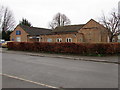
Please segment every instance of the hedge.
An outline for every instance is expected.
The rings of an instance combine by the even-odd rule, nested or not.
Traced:
[[[8,45],[7,44],[9,50],[13,50],[26,51],[41,52],[46,52],[59,53],[63,53],[78,54],[84,55],[87,54],[85,55],[96,54],[116,54],[120,53],[120,43],[56,43],[40,42],[9,42]]]

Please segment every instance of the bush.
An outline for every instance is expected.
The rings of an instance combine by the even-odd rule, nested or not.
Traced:
[[[120,53],[120,43],[56,43],[40,42],[9,42],[8,45],[8,49],[11,50],[29,51],[38,52],[46,52],[61,53],[79,54],[84,55],[99,55],[116,54]]]

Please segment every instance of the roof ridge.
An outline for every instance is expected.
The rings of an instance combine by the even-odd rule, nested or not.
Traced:
[[[81,24],[77,25],[69,25],[57,27],[51,32],[76,32],[82,28],[85,24]]]
[[[33,28],[40,29],[50,30],[52,30],[47,28],[35,27],[31,27],[29,28]]]
[[[41,29],[48,30],[52,30],[50,29],[38,27],[29,26],[25,25],[21,25],[19,26],[24,26],[30,28]]]
[[[30,35],[39,35],[46,34],[50,34],[52,30],[51,29],[39,28],[35,27],[31,27],[24,25],[20,25],[20,26],[24,31]]]
[[[76,25],[71,25],[59,26],[57,27],[62,27],[71,26],[75,26],[86,25],[84,24],[74,24]]]
[[[93,21],[100,25],[104,28],[107,29],[105,26],[93,19],[90,19],[86,24],[90,22],[91,21]]]

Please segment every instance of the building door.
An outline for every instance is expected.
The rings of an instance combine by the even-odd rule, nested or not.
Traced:
[[[36,38],[36,41],[39,42],[39,38]]]

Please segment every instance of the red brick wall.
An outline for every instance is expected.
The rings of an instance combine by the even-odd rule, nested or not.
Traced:
[[[83,28],[78,31],[79,33],[83,33],[84,35],[84,41],[87,42],[108,42],[108,33],[106,29],[107,28],[105,28],[101,25],[95,21],[94,20],[90,20],[86,25],[82,27]]]
[[[68,38],[72,38],[72,42],[77,43],[77,42],[81,42],[80,39],[83,39],[83,35],[81,34],[77,34],[79,33],[75,34],[63,34],[49,35],[43,35],[39,37],[43,38],[41,40],[41,42],[47,42],[47,39],[50,38],[52,39],[52,42],[56,42],[57,37],[58,38],[61,38],[62,40],[62,42],[66,42],[67,37]]]
[[[15,42],[16,40],[16,38],[19,37],[21,38],[21,42],[27,42],[27,36],[28,34],[19,26],[17,26],[13,32],[12,32],[10,36],[10,38],[11,42],[13,38]],[[18,30],[21,31],[21,35],[16,35],[16,31]]]

